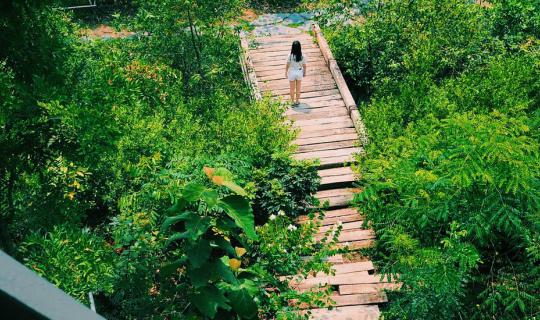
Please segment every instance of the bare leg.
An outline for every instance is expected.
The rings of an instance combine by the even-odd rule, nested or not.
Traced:
[[[295,81],[289,81],[290,83],[290,99],[291,103],[294,102],[294,95],[295,85]]]
[[[299,103],[301,92],[301,80],[297,80],[296,83],[296,103]]]

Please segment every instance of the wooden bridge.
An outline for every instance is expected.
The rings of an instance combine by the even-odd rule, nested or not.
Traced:
[[[306,33],[299,35],[278,35],[247,40],[246,35],[241,35],[241,42],[243,50],[242,63],[247,82],[251,85],[254,98],[261,99],[263,94],[287,100],[289,95],[289,82],[285,76],[285,63],[293,40],[299,40],[308,59],[307,75],[302,82],[301,104],[286,111],[288,118],[294,121],[293,126],[300,129],[299,135],[295,141],[298,146],[295,159],[319,159],[321,183],[317,196],[322,202],[328,201],[330,206],[317,236],[321,237],[331,226],[341,222],[343,230],[339,238],[340,244],[347,244],[351,251],[371,246],[374,240],[374,232],[362,228],[362,217],[355,209],[347,207],[357,189],[351,188],[355,177],[350,165],[354,160],[353,154],[362,152],[361,145],[367,142],[364,128],[355,103],[328,46],[317,25],[312,26],[312,35]],[[368,320],[380,318],[378,304],[387,301],[383,289],[395,286],[374,275],[374,265],[364,257],[346,260],[342,256],[331,257],[334,264],[335,275],[318,275],[295,284],[300,291],[326,284],[336,288],[333,298],[336,307],[332,310],[324,309],[312,309],[313,319],[331,319]],[[307,221],[307,217],[300,217],[299,222]]]

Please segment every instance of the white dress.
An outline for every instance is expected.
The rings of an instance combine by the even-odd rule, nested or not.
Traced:
[[[288,81],[302,80],[304,71],[303,68],[307,61],[305,55],[302,55],[302,59],[301,60],[297,62],[295,56],[291,54],[290,53],[287,59],[287,64],[289,64],[288,77]]]

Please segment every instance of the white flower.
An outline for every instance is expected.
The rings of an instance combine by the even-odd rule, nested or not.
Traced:
[[[350,246],[350,242],[346,242],[343,244],[347,247]]]
[[[277,217],[273,214],[269,216],[270,221],[271,220],[275,220],[276,218]]]
[[[284,251],[282,252],[287,253],[287,250],[285,249],[282,250]]]
[[[340,227],[343,225],[342,221],[337,221],[337,226]]]
[[[278,213],[279,216],[285,216],[285,212],[282,210],[281,209]]]
[[[297,227],[291,224],[286,228],[290,231],[294,231],[297,230]]]

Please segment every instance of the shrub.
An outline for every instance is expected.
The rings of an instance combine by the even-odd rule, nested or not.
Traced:
[[[52,231],[44,235],[33,233],[22,243],[21,252],[24,256],[24,263],[30,268],[77,299],[86,304],[89,292],[98,293],[112,293],[114,286],[114,277],[115,273],[113,260],[114,256],[113,248],[99,235],[87,229],[83,229],[68,225],[59,225],[54,227]]]
[[[438,319],[430,307],[421,311],[415,306],[420,301],[429,301],[434,309],[446,310],[451,315],[467,314],[476,318],[495,315],[500,318],[515,319],[538,312],[536,298],[539,288],[533,279],[519,276],[526,270],[535,270],[533,257],[528,256],[526,250],[536,246],[534,239],[540,234],[535,214],[538,210],[540,165],[538,142],[529,136],[529,128],[524,117],[514,118],[495,111],[489,115],[457,114],[445,120],[428,119],[408,128],[403,136],[389,141],[385,148],[362,162],[362,178],[367,184],[364,192],[358,196],[361,209],[373,220],[380,239],[381,250],[391,253],[387,261],[393,265],[392,272],[403,274],[404,289],[409,294],[395,304],[395,311],[406,313],[428,319]],[[436,294],[423,286],[431,277],[432,272],[446,278],[447,282],[434,282],[432,289],[443,290],[445,298],[432,298],[423,295]],[[512,296],[519,304],[497,304],[510,299],[508,295],[502,296],[490,290],[504,290],[513,292]],[[446,275],[443,270],[457,265],[461,275]],[[515,276],[513,283],[503,284],[509,273]],[[419,258],[426,264],[418,270]],[[400,221],[394,226],[387,221]],[[452,243],[446,238],[453,238]],[[511,272],[509,265],[514,266]]]
[[[316,200],[314,195],[318,188],[320,181],[317,171],[317,166],[308,161],[299,161],[293,160],[286,155],[280,154],[276,154],[273,158],[268,167],[255,170],[253,174],[254,188],[254,193],[253,206],[257,222],[265,222],[270,214],[276,215],[281,212],[285,212],[288,216],[293,218],[303,214],[307,214],[314,205]]]

